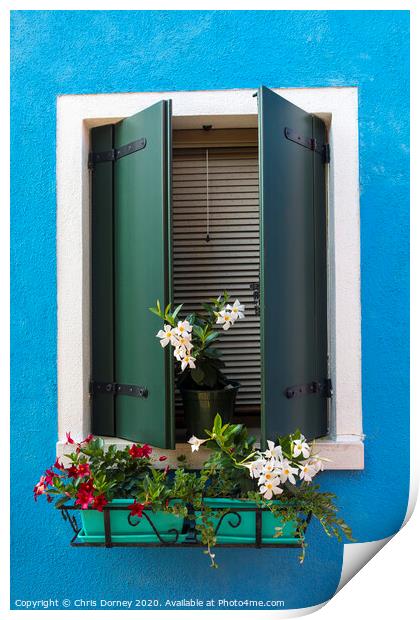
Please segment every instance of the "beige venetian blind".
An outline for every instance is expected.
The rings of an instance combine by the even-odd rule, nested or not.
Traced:
[[[260,404],[260,345],[259,318],[255,312],[253,295],[250,284],[259,282],[259,211],[258,188],[258,156],[256,147],[175,148],[173,160],[173,258],[174,300],[176,304],[184,302],[186,312],[200,310],[199,302],[215,296],[226,289],[231,293],[233,300],[237,298],[246,305],[246,319],[237,322],[227,333],[222,333],[217,347],[223,350],[227,377],[241,383],[237,404],[239,410],[257,410]]]

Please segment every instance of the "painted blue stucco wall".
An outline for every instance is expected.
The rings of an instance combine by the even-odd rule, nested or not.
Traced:
[[[33,504],[32,489],[41,472],[53,461],[57,431],[56,330],[56,219],[55,187],[56,97],[61,94],[249,88],[263,84],[273,87],[357,86],[359,90],[360,184],[361,233],[363,422],[366,435],[365,471],[322,473],[322,487],[337,492],[343,513],[359,541],[378,540],[399,530],[407,505],[409,477],[408,374],[408,343],[409,77],[409,16],[407,12],[315,12],[183,12],[31,11],[12,13],[11,123],[12,277],[12,608],[16,599],[160,599],[197,597],[207,599],[284,599],[286,607],[304,607],[324,601],[333,594],[340,578],[342,545],[321,535],[318,524],[310,528],[307,561],[300,567],[295,550],[218,550],[219,571],[211,571],[199,550],[70,549],[67,530],[58,513],[42,501]]]

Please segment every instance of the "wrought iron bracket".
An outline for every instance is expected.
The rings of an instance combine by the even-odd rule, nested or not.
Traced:
[[[305,384],[296,385],[288,387],[284,390],[284,394],[286,398],[291,399],[295,397],[316,394],[318,394],[327,398],[332,398],[332,384],[331,379],[326,379],[323,381],[315,381]]]
[[[285,126],[284,130],[284,134],[287,139],[319,154],[322,158],[324,163],[330,163],[330,144],[325,144],[319,146],[317,141],[315,138],[303,136],[297,132]]]
[[[98,382],[92,381],[90,385],[90,391],[91,395],[101,394],[118,395],[130,396],[140,398],[148,398],[148,389],[143,386],[128,384]]]
[[[139,139],[120,147],[100,152],[91,152],[89,155],[89,159],[88,164],[89,168],[94,168],[95,164],[115,161],[145,148],[147,142],[146,138],[141,138]]]

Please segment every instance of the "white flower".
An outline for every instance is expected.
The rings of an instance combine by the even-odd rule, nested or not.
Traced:
[[[187,366],[192,369],[196,368],[195,364],[196,358],[193,357],[187,353],[182,357],[181,362],[181,368],[183,372]]]
[[[280,446],[275,446],[274,442],[269,440],[267,440],[268,449],[263,454],[267,457],[265,458],[270,458],[281,459],[282,457],[282,450]]]
[[[272,473],[278,470],[281,466],[281,462],[275,458],[271,458],[271,459],[267,461],[266,460],[264,465],[263,466],[263,473]]]
[[[216,323],[218,324],[222,324],[222,326],[224,330],[228,330],[233,324],[235,320],[228,308],[226,307],[221,310],[221,311],[216,313],[217,317],[217,319]]]
[[[309,482],[311,482],[313,477],[317,474],[316,473],[315,469],[310,465],[311,464],[307,461],[300,464],[299,463],[299,467],[301,470],[299,475],[300,479]]]
[[[264,465],[266,461],[264,459],[260,458],[244,465],[249,469],[250,475],[252,478],[256,478],[260,476],[262,472],[263,468]]]
[[[172,344],[174,341],[175,335],[175,331],[170,325],[166,324],[165,323],[164,328],[164,329],[159,331],[156,335],[156,337],[161,338],[160,343],[162,347],[168,346],[166,345],[171,342]]]
[[[282,493],[283,489],[278,486],[280,482],[280,478],[275,478],[272,480],[267,482],[263,485],[261,485],[259,490],[265,499],[271,499],[273,495],[278,495]]]
[[[190,352],[193,347],[193,345],[191,341],[191,335],[187,333],[186,332],[184,336],[180,336],[175,338],[173,344],[176,347],[181,348],[181,347]]]
[[[180,346],[175,346],[174,352],[174,356],[180,363],[187,353],[186,349],[184,347]]]
[[[206,439],[200,439],[196,437],[193,435],[188,441],[188,442],[191,446],[192,452],[197,451],[198,451],[201,445],[207,441]]]
[[[273,470],[275,471],[262,471],[258,481],[258,485],[265,484],[268,482],[272,482],[274,479],[278,479],[278,474],[277,470]]]
[[[324,470],[324,464],[322,459],[314,456],[309,459],[308,463],[313,470],[314,468],[315,473],[317,473]]]
[[[301,454],[305,459],[309,457],[311,452],[310,447],[303,436],[301,436],[301,438],[292,442],[294,443],[293,450],[293,457],[297,457]]]
[[[280,463],[279,474],[282,483],[288,480],[293,484],[297,484],[295,479],[294,476],[298,474],[298,469],[292,466],[286,458]]]
[[[242,305],[238,299],[237,299],[232,306],[229,305],[225,307],[230,311],[231,315],[234,319],[235,320],[239,318],[239,319],[243,319],[245,316],[244,312],[245,308],[244,305]]]
[[[176,329],[175,330],[175,334],[178,336],[186,336],[186,335],[191,333],[192,329],[192,325],[186,320],[184,321],[179,321]]]

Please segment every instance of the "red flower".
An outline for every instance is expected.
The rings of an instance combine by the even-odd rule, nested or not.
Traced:
[[[88,444],[94,439],[94,435],[93,434],[89,434],[82,442],[82,443],[86,443]]]
[[[150,445],[146,444],[144,444],[142,448],[143,454],[144,457],[147,458],[152,454],[152,449]]]
[[[77,498],[75,504],[80,505],[83,510],[87,509],[94,500],[93,491],[93,484],[91,480],[80,484],[78,488],[77,494]]]
[[[46,495],[48,503],[51,503],[53,500],[53,498],[48,494]]]
[[[137,516],[140,518],[142,517],[143,511],[145,507],[144,505],[139,503],[138,503],[136,499],[131,506],[130,516]]]
[[[57,457],[55,462],[53,466],[51,466],[57,469],[62,470],[64,470],[65,469],[63,465],[59,462],[59,458]]]
[[[66,444],[73,444],[76,442],[71,438],[71,434],[70,432],[66,432]]]
[[[144,444],[142,447],[138,445],[134,444],[133,444],[129,450],[130,455],[134,458],[148,458],[152,452],[152,449],[148,444]]]
[[[129,454],[134,458],[140,458],[143,456],[143,452],[141,447],[136,445],[137,444],[133,444],[129,450]]]
[[[68,477],[75,478],[75,479],[79,477],[78,470],[77,466],[73,465],[67,470]]]
[[[100,494],[94,498],[93,504],[93,508],[101,512],[103,511],[103,507],[108,503],[106,498],[104,494]]]
[[[46,470],[45,475],[45,481],[46,485],[52,485],[53,483],[53,478],[57,476],[57,474],[51,469]]]
[[[159,457],[159,461],[163,462],[163,461],[167,460],[167,456],[162,455],[162,456]]]
[[[46,478],[45,476],[41,476],[40,480],[35,486],[33,491],[35,500],[36,502],[38,496],[43,494],[46,492],[47,488],[46,482]]]
[[[167,475],[169,473],[170,469],[169,465],[167,465],[164,469],[164,474]]]
[[[83,477],[89,475],[90,475],[90,467],[88,463],[80,463],[78,467],[78,475],[79,477]]]
[[[91,474],[90,467],[88,463],[81,463],[77,466],[73,464],[67,471],[68,477],[74,478],[75,479],[90,475]]]

